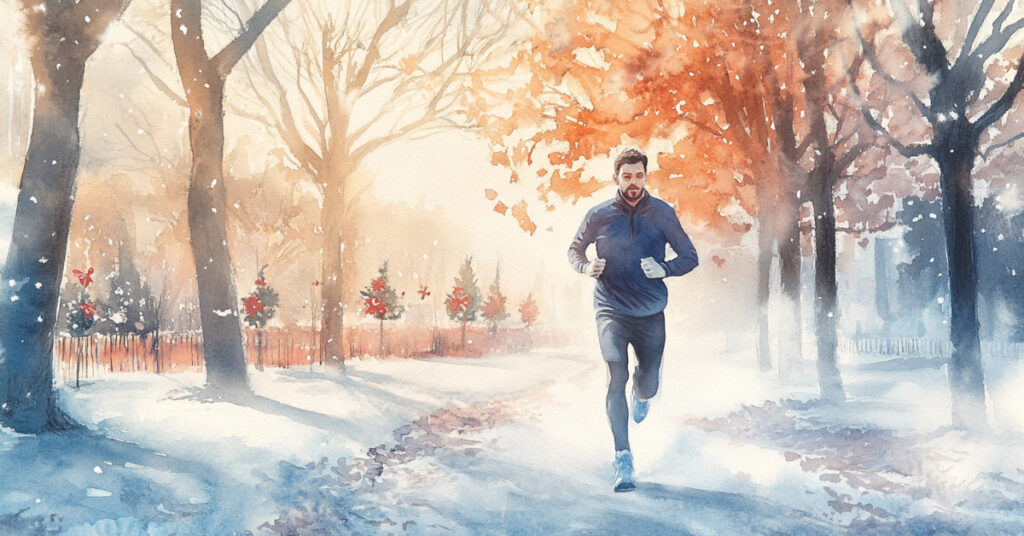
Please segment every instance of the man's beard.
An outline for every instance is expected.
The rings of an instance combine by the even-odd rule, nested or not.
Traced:
[[[638,187],[631,187],[626,189],[625,196],[627,199],[634,200],[640,199],[643,193],[643,189]]]

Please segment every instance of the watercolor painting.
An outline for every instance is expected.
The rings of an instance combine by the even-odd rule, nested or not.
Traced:
[[[741,535],[1024,535],[1024,96],[1024,3],[1008,0],[2,0],[0,12],[0,534],[85,536],[434,534]]]

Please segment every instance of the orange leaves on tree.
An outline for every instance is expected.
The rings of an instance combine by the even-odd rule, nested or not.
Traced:
[[[783,64],[784,47],[759,46],[774,43],[775,36],[757,36],[749,3],[726,1],[722,6],[686,5],[686,11],[651,0],[566,3],[553,6],[539,4],[530,12],[542,29],[503,69],[474,73],[475,92],[470,113],[475,113],[492,148],[492,164],[509,166],[514,181],[531,181],[548,210],[553,207],[552,192],[563,202],[576,203],[611,183],[584,176],[584,165],[595,157],[612,157],[626,145],[650,146],[653,142],[673,141],[673,150],[650,157],[656,164],[649,185],[653,192],[672,204],[680,214],[722,232],[744,232],[751,227],[745,220],[756,208],[751,190],[755,182],[780,181],[779,157],[768,150],[773,146],[773,118],[764,87],[799,87],[797,80],[769,80],[772,63]],[[781,33],[790,22],[786,5],[765,9],[761,28]],[[537,229],[522,202],[511,209],[522,228],[531,234]],[[496,95],[494,79],[501,79],[508,90]],[[735,179],[746,175],[745,183]]]
[[[521,321],[528,325],[535,323],[539,315],[539,309],[535,300],[533,299],[531,294],[520,304],[519,309]]]
[[[407,75],[411,75],[415,73],[418,68],[418,58],[414,55],[409,55],[402,59],[399,63],[400,70]]]
[[[541,198],[547,203],[549,193],[557,194],[561,199],[575,204],[579,199],[590,196],[605,185],[592,177],[585,181],[580,180],[583,174],[583,170],[571,170],[564,173],[560,170],[555,170],[553,174],[549,180],[540,184],[537,189],[541,192]]]
[[[537,226],[528,215],[527,210],[527,202],[524,200],[512,207],[512,215],[518,222],[522,229],[532,235],[536,232]]]

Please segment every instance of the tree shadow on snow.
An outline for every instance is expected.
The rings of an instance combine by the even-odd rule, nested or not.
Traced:
[[[220,473],[205,464],[166,455],[133,443],[117,440],[80,427],[71,431],[30,436],[0,436],[0,467],[5,495],[3,503],[6,512],[0,510],[0,529],[5,533],[24,534],[49,533],[84,524],[99,524],[120,534],[144,533],[151,523],[183,527],[237,531],[243,522],[239,510],[231,506],[231,483],[223,481]],[[219,520],[211,525],[205,516],[215,511]]]

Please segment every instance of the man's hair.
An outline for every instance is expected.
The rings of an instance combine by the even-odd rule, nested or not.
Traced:
[[[626,164],[631,164],[642,163],[645,174],[647,170],[648,159],[647,155],[637,148],[627,148],[616,157],[614,164],[614,173],[616,177],[618,175],[621,167]]]

